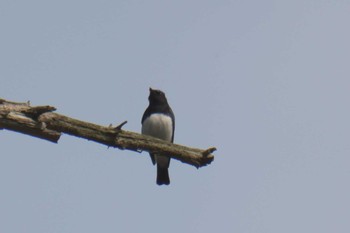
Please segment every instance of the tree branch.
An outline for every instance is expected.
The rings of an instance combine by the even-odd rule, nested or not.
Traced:
[[[38,106],[32,107],[27,103],[22,103],[10,102],[0,98],[0,129],[6,129],[22,133],[57,143],[62,133],[63,133],[97,142],[111,147],[115,147],[123,150],[125,149],[138,152],[145,151],[156,153],[163,154],[180,161],[194,166],[198,168],[210,164],[214,158],[213,152],[217,149],[213,147],[205,150],[174,144],[152,137],[133,132],[127,131],[120,129],[127,123],[126,121],[115,127],[106,127],[74,119],[54,112],[56,108],[49,106]]]

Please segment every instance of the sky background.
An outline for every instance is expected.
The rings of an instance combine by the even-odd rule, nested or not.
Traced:
[[[22,233],[119,232],[238,232],[243,233],[350,232],[350,157],[350,111],[349,107],[350,91],[350,2],[346,0],[246,1],[111,1],[89,1],[75,0],[48,1],[0,0],[0,98],[21,102],[31,101],[31,105],[51,105],[57,107],[57,113],[102,125],[118,124],[127,119],[125,130],[140,132],[142,115],[148,104],[148,87],[158,88],[165,92],[176,117],[175,143],[206,149],[216,145],[215,160],[211,165],[200,169],[172,160],[170,170],[171,186],[160,187],[155,184],[156,170],[147,153],[140,154],[111,148],[63,134],[58,144],[4,130],[0,131],[0,232]]]

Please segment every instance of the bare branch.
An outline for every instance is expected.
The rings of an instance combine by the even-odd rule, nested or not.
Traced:
[[[58,114],[53,112],[55,108],[51,106],[40,106],[32,107],[25,103],[16,103],[0,99],[0,129],[6,129],[23,133],[53,142],[57,142],[63,133],[97,142],[111,147],[115,147],[123,150],[125,149],[135,151],[146,151],[165,155],[183,162],[194,166],[198,168],[209,164],[213,161],[214,157],[212,153],[217,149],[213,147],[203,150],[170,143],[165,141],[141,134],[120,129],[127,123],[126,121],[115,127],[106,127],[82,121]]]

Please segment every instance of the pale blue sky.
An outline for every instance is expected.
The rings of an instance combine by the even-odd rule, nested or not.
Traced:
[[[41,140],[9,131],[0,131],[0,232],[60,233],[64,232],[240,232],[244,233],[346,232],[350,232],[350,187],[350,146],[349,142],[350,56],[350,2],[345,0],[261,1],[46,1],[1,0],[0,5],[0,98],[16,101],[30,101],[34,105],[53,105],[62,114],[103,125],[116,124],[128,119],[125,130],[140,131],[140,120],[146,107],[149,86],[165,91],[176,116],[175,142],[199,148],[217,146],[215,161],[208,167],[197,169],[173,160],[170,169],[171,186],[161,188],[155,184],[156,169],[152,164],[148,155],[113,149],[64,134],[57,145]]]

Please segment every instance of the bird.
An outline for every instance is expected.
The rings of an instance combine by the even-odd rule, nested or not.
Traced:
[[[142,117],[141,124],[142,122],[142,134],[152,136],[173,143],[174,139],[175,123],[175,117],[173,112],[171,108],[168,103],[167,99],[164,92],[160,90],[149,88],[149,105],[146,109]],[[170,162],[170,157],[153,153],[150,153],[150,155],[153,165],[157,164],[157,176],[156,183],[159,185],[169,185],[170,183],[169,173],[168,170]]]

